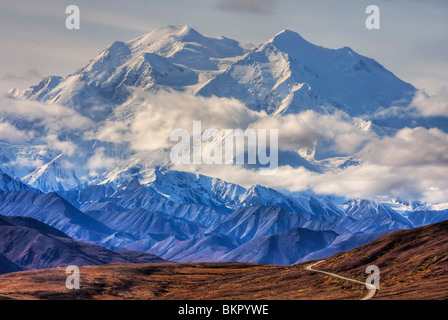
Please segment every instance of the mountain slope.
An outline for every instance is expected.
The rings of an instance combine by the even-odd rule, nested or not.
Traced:
[[[365,278],[365,270],[368,265],[377,265],[380,270],[380,289],[375,299],[446,299],[448,295],[448,221],[434,224],[409,230],[398,231],[380,238],[365,245],[334,256],[319,266],[319,269],[332,272],[361,280]]]
[[[74,265],[80,266],[85,265],[96,265],[112,263],[162,262],[163,260],[149,254],[131,252],[115,252],[96,245],[79,242],[72,239],[58,230],[33,219],[20,217],[6,217],[0,216],[0,272],[7,273],[22,270],[48,268],[63,266]]]
[[[34,189],[23,183],[19,180],[11,178],[10,176],[6,174],[0,169],[0,191],[35,191]]]
[[[103,224],[91,218],[75,208],[55,193],[43,194],[38,194],[31,192],[0,192],[0,214],[8,216],[19,216],[33,218],[60,230],[68,235],[77,239],[91,241],[98,241],[115,232]]]
[[[286,211],[279,207],[271,207],[252,206],[238,209],[220,223],[208,230],[209,233],[220,233],[231,237],[242,243],[246,242],[258,237],[279,233],[295,228],[302,224],[304,219],[294,213]]]
[[[90,216],[103,223],[113,229],[129,233],[135,235],[152,233],[153,234],[172,234],[191,235],[197,233],[201,225],[188,221],[160,213],[156,213],[140,208],[121,212],[116,212],[112,211],[93,213],[86,213]]]
[[[410,220],[394,211],[388,205],[366,200],[352,200],[342,206],[334,203],[328,198],[319,199],[311,197],[285,195],[274,190],[260,186],[255,186],[248,189],[219,180],[195,174],[171,171],[157,173],[155,179],[142,186],[137,176],[117,186],[101,185],[65,192],[44,194],[29,192],[0,192],[0,214],[21,216],[34,218],[57,228],[75,239],[93,242],[111,249],[138,250],[155,254],[165,259],[182,262],[203,261],[221,261],[238,256],[253,262],[272,261],[287,263],[325,257],[363,244],[394,230],[414,228],[414,224]],[[292,249],[287,246],[278,247],[275,252],[265,246],[272,239],[283,239],[288,232],[297,228],[323,232],[334,231],[338,239],[320,247],[312,248],[307,252],[302,252],[300,248]],[[259,246],[262,241],[258,256],[254,254],[253,246]],[[287,235],[291,243],[299,241],[292,235]],[[61,195],[70,200],[77,208],[65,201]],[[430,221],[429,217],[417,220]],[[440,212],[440,219],[445,215]],[[241,250],[248,250],[246,255]]]
[[[182,197],[188,198],[188,193],[177,192],[176,183],[182,184],[181,180],[170,179],[163,183],[170,186],[171,189],[169,193],[155,191],[154,184],[142,185],[136,176],[129,180],[124,182],[115,188],[103,185],[61,193],[62,196],[67,197],[70,201],[84,212],[119,211],[123,211],[141,208],[156,213],[166,214],[170,216],[188,221],[205,226],[210,226],[222,220],[228,209],[217,211],[215,206],[205,206],[202,201],[184,201]],[[191,192],[194,189],[192,185]],[[224,207],[221,203],[219,206]]]
[[[352,232],[361,232],[366,233],[387,230],[409,229],[414,227],[413,223],[386,205],[377,202],[364,199],[357,200],[351,200],[345,204],[345,209],[347,216],[346,222],[341,222],[341,225]]]
[[[10,273],[13,272],[22,271],[23,269],[23,268],[19,266],[1,254],[0,255],[0,274]]]
[[[190,238],[181,237],[174,235],[167,238],[154,245],[148,252],[161,257],[167,260],[181,262],[205,262],[216,261],[226,254],[238,247],[237,241],[228,236],[214,233],[212,234],[197,235]]]
[[[417,211],[410,212],[407,216],[408,220],[412,222],[415,226],[422,226],[430,224],[432,224],[448,220],[448,210],[443,210],[439,211],[433,210],[415,210]]]
[[[246,262],[281,265],[286,265],[291,264],[312,252],[320,250],[328,246],[338,235],[332,231],[315,231],[299,228],[294,228],[284,232],[272,235],[258,237],[240,246],[231,252],[221,257],[218,261]]]

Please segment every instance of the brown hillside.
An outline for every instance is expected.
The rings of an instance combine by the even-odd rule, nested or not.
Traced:
[[[377,265],[380,269],[380,289],[375,299],[448,299],[448,220],[440,223],[414,229],[396,232],[383,237],[368,244],[334,256],[328,259],[317,267],[327,271],[346,275],[351,278],[362,280],[366,278],[365,270],[368,265]]]

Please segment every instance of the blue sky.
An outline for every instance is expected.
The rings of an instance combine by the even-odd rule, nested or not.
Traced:
[[[332,48],[349,46],[359,53],[374,58],[401,78],[432,93],[448,84],[448,0],[340,0],[187,0],[130,0],[126,1],[110,0],[5,0],[0,2],[0,39],[2,46],[0,53],[0,74],[19,77],[24,75],[27,80],[35,82],[40,75],[66,75],[73,72],[115,40],[129,40],[163,26],[188,24],[204,35],[211,36],[224,36],[257,45],[267,40],[284,28],[294,30],[313,43]],[[365,25],[365,8],[371,4],[377,4],[381,10],[381,30],[366,30]],[[65,26],[65,7],[71,4],[79,5],[81,13],[81,30],[67,30]]]

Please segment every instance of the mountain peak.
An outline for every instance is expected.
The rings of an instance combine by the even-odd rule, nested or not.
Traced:
[[[195,29],[188,25],[183,25],[179,26],[175,26],[175,28],[179,29],[179,32],[183,34],[194,33],[199,34]]]
[[[293,31],[289,29],[283,29],[283,30],[277,33],[274,37],[274,38],[281,37],[298,37],[302,39],[304,38],[297,32]]]
[[[299,33],[292,31],[288,29],[284,29],[278,33],[272,38],[267,43],[271,43],[277,47],[294,47],[302,45],[307,45],[314,46],[314,45],[302,37]]]
[[[179,35],[179,36],[191,34],[200,35],[200,33],[195,30],[195,29],[188,25],[170,25],[166,27],[163,27],[155,31],[155,32],[162,31],[171,33],[174,35]]]
[[[139,39],[143,40],[148,40],[152,41],[156,40],[160,41],[161,39],[172,38],[177,38],[183,40],[192,38],[194,39],[198,38],[201,39],[205,37],[190,26],[186,25],[168,25],[170,26],[163,27],[155,30],[139,38]]]

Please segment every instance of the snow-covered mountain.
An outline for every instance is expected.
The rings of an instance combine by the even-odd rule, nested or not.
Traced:
[[[383,230],[398,229],[407,229],[415,227],[412,222],[386,205],[373,201],[362,199],[360,200],[353,200],[344,205],[347,216],[355,220],[357,222],[350,221],[348,229],[353,232],[374,232]]]
[[[233,97],[243,102],[250,108],[256,110],[264,110],[270,114],[296,113],[307,109],[322,110],[335,108],[340,109],[353,116],[357,116],[371,113],[382,107],[387,108],[394,104],[408,104],[415,93],[415,88],[411,85],[402,81],[374,60],[360,55],[347,47],[334,50],[314,45],[304,39],[298,34],[289,30],[284,30],[266,42],[253,50],[243,59],[235,63],[225,72],[216,77],[199,90],[199,94],[207,96],[214,95],[220,97]]]
[[[380,108],[409,103],[416,90],[413,86],[402,81],[374,60],[360,55],[349,48],[329,49],[312,44],[293,31],[284,30],[265,43],[255,48],[224,37],[218,38],[205,37],[189,26],[168,26],[127,42],[115,42],[87,64],[66,78],[52,76],[44,79],[37,85],[25,90],[11,90],[12,96],[67,105],[95,120],[103,120],[114,111],[114,107],[128,102],[134,87],[152,91],[167,89],[195,92],[199,95],[236,98],[253,110],[264,110],[271,114],[295,113],[307,109],[323,110],[340,109],[353,116],[368,114]]]
[[[297,113],[305,109],[323,112],[340,109],[352,116],[368,114],[380,108],[407,103],[415,91],[413,87],[397,78],[374,60],[360,55],[348,48],[329,49],[311,44],[295,32],[284,30],[256,48],[224,37],[217,38],[205,37],[189,26],[168,26],[127,42],[115,42],[78,70],[66,77],[47,77],[38,84],[25,90],[13,89],[10,93],[11,97],[38,101],[47,104],[57,104],[79,113],[88,119],[77,119],[86,122],[86,127],[71,131],[61,126],[57,134],[45,132],[46,124],[7,114],[4,118],[12,124],[32,130],[35,136],[42,135],[41,140],[35,138],[27,145],[14,145],[0,144],[3,160],[1,167],[5,172],[42,191],[49,192],[74,189],[78,186],[112,183],[116,185],[129,179],[137,173],[158,184],[160,180],[154,178],[154,166],[170,164],[139,158],[128,143],[99,141],[89,131],[96,127],[119,126],[126,130],[140,106],[139,95],[132,94],[137,90],[156,92],[163,90],[185,91],[201,96],[214,96],[237,99],[250,109],[266,111],[270,115]],[[317,151],[320,161],[315,161],[314,156],[308,158],[298,150],[280,150],[279,165],[302,166],[313,171],[323,171],[326,167],[357,165],[356,157],[347,157],[343,159],[326,159],[324,150],[311,150],[313,156]],[[85,165],[99,153],[118,162],[115,166],[91,172]],[[189,202],[189,192],[193,185],[170,192],[170,196]],[[240,190],[227,190],[228,194],[219,195],[239,202]],[[53,142],[56,136],[60,141],[56,143],[59,149],[52,149],[48,144],[49,134]],[[155,189],[166,195],[170,186],[154,185]],[[366,130],[370,130],[370,122],[356,119]],[[217,201],[209,198],[203,201]],[[335,151],[329,146],[332,155]],[[221,188],[217,185],[211,188]]]
[[[245,55],[250,47],[233,40],[224,37],[218,38],[211,38],[203,36],[189,26],[171,26],[159,29],[133,40],[126,42],[115,42],[84,66],[66,78],[56,77],[48,77],[42,80],[39,84],[24,91],[14,90],[10,92],[15,96],[50,103],[57,103],[72,107],[77,111],[97,121],[106,119],[114,110],[115,106],[125,103],[130,97],[134,87],[141,88],[153,92],[163,89],[172,89],[182,91],[193,91],[218,74],[222,72],[231,64]]]

